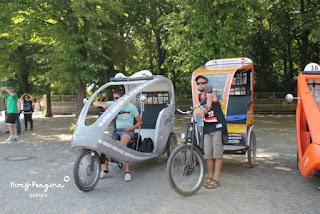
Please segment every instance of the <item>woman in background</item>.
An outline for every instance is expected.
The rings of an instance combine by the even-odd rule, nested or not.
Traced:
[[[30,130],[33,130],[33,123],[32,116],[33,110],[31,98],[32,100],[32,98],[29,94],[25,93],[21,96],[21,99],[23,99],[23,109],[22,109],[24,113],[25,130],[27,130],[27,123],[29,120],[30,124]]]

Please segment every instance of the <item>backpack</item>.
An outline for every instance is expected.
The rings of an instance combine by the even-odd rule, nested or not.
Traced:
[[[28,112],[32,111],[32,107],[30,103],[28,102],[27,102],[23,104],[23,111]]]
[[[154,147],[153,142],[151,138],[145,138],[142,142],[138,149],[139,152],[150,153],[153,151]]]
[[[138,148],[140,147],[142,142],[141,136],[140,134],[140,138],[138,134],[139,133],[134,133],[134,136],[128,144],[127,147],[131,149],[136,150],[137,142],[139,137]]]

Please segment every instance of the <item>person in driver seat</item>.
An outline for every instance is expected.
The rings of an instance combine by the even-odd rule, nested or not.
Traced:
[[[137,107],[131,103],[129,103],[119,112],[116,122],[116,133],[113,133],[113,128],[109,134],[111,135],[116,135],[116,138],[120,138],[120,143],[126,147],[132,138],[133,138],[135,129],[142,125],[142,120],[139,114]],[[114,91],[113,96],[114,101],[101,102],[97,101],[93,102],[94,107],[101,107],[106,110],[112,105],[121,97],[125,94],[123,90],[119,89]],[[108,165],[107,159],[103,165],[103,171],[101,171],[100,178],[104,178],[109,176]],[[129,164],[125,163],[125,174],[124,181],[130,181],[131,179],[130,169]],[[134,119],[136,119],[136,124],[134,124]]]

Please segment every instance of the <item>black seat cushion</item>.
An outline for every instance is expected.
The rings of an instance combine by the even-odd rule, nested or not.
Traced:
[[[167,107],[167,105],[165,104],[145,104],[144,109],[144,111],[142,115],[142,119],[143,123],[141,127],[141,128],[148,129],[153,129],[155,128],[157,119],[159,114],[161,110]]]

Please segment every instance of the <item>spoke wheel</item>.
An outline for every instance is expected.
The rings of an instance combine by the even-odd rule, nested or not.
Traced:
[[[170,185],[175,192],[184,196],[189,196],[194,194],[200,189],[202,185],[204,180],[205,166],[205,162],[203,156],[201,152],[197,147],[193,147],[192,155],[191,152],[191,145],[183,145],[178,147],[173,151],[168,160],[167,167],[167,172],[169,179]]]

